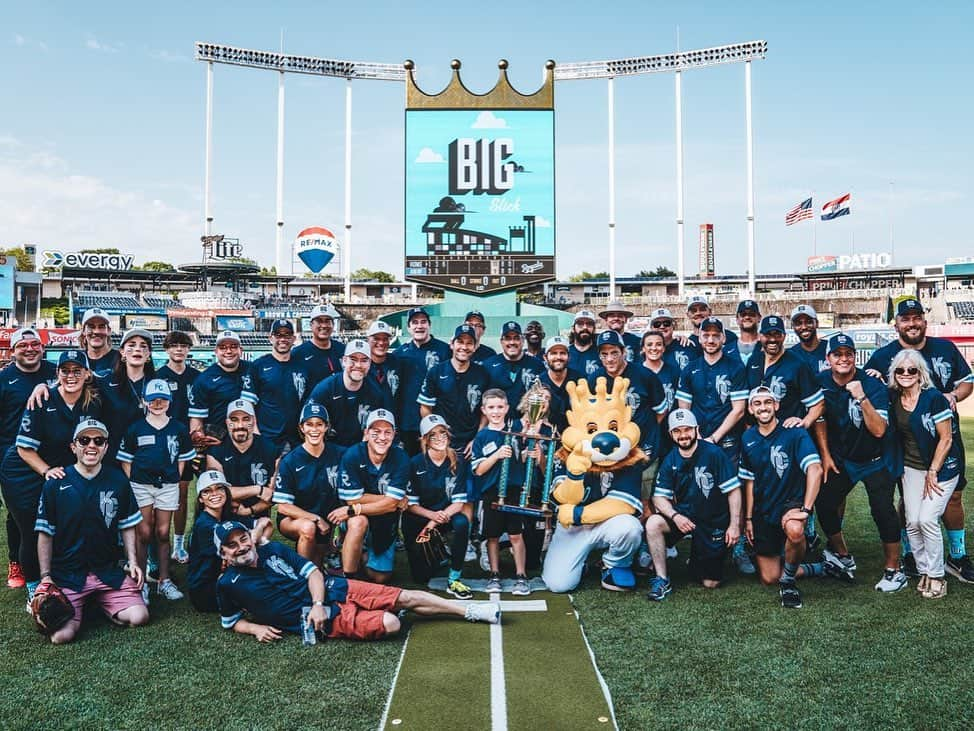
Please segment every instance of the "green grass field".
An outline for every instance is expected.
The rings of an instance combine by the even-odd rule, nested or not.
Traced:
[[[974,587],[951,580],[948,598],[937,603],[921,599],[913,589],[885,597],[872,589],[881,572],[881,550],[861,487],[852,494],[847,512],[846,535],[859,564],[858,583],[850,587],[825,578],[802,583],[806,608],[792,613],[779,608],[776,591],[733,575],[725,588],[712,592],[688,584],[682,558],[674,563],[674,594],[663,604],[650,604],[641,593],[622,595],[600,591],[591,576],[575,595],[575,605],[612,695],[620,728],[971,728],[974,724],[971,651],[974,647]],[[75,644],[54,649],[35,632],[24,610],[24,592],[1,588],[0,593],[0,649],[4,681],[0,686],[0,728],[277,728],[374,729],[378,726],[402,648],[402,639],[369,644],[336,641],[306,650],[295,637],[268,647],[220,629],[217,618],[196,614],[187,601],[172,604],[153,598],[151,625],[138,630],[119,630],[98,619],[87,623]],[[523,658],[505,635],[507,672],[527,673],[533,665],[564,673],[564,689],[552,688],[537,698],[537,704],[572,702],[572,667],[579,649],[525,647]],[[415,728],[485,728],[485,719],[470,703],[489,691],[489,671],[478,661],[457,685],[463,693]],[[454,654],[450,637],[472,647],[487,642],[486,626],[438,622],[420,627],[411,642],[424,642],[425,667]],[[421,678],[400,677],[400,690],[420,704],[431,702]],[[969,454],[974,453],[974,419],[963,424]],[[974,521],[974,491],[965,494],[970,526]],[[538,720],[534,728],[555,728]]]

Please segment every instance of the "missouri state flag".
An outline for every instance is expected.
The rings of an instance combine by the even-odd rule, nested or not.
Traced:
[[[822,210],[821,220],[826,221],[833,220],[839,217],[850,214],[851,193],[847,193],[839,197],[824,204]]]

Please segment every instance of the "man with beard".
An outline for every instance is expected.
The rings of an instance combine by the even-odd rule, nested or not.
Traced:
[[[848,494],[861,480],[866,489],[872,515],[882,541],[885,558],[885,573],[875,589],[886,592],[898,590],[906,584],[906,578],[899,570],[899,519],[893,501],[897,468],[894,462],[895,438],[889,423],[889,396],[884,384],[855,365],[856,347],[851,337],[840,333],[830,339],[828,357],[831,369],[818,374],[818,381],[824,393],[824,419],[815,424],[815,435],[823,465],[823,484],[816,503],[819,521],[828,539],[829,546],[824,552],[826,568],[831,574],[847,580],[853,580],[856,566],[843,537],[841,512]]]
[[[227,435],[220,444],[209,449],[206,458],[206,469],[220,471],[225,475],[233,501],[239,505],[238,514],[257,517],[268,515],[272,501],[273,487],[277,461],[280,453],[273,443],[261,435],[255,434],[256,417],[253,406],[249,401],[239,399],[229,404],[226,419]]]
[[[682,372],[691,361],[700,355],[700,351],[684,337],[674,338],[675,326],[675,321],[669,309],[665,308],[659,308],[651,312],[650,329],[659,331],[662,335],[665,349],[663,359],[674,367],[678,372]]]
[[[605,323],[608,330],[618,333],[624,342],[624,351],[626,362],[632,362],[638,359],[640,348],[640,340],[637,335],[627,332],[625,328],[629,318],[633,317],[633,312],[627,309],[620,302],[610,302],[599,315]]]
[[[401,358],[403,365],[403,376],[400,386],[402,392],[400,398],[401,407],[399,437],[408,454],[412,456],[418,453],[420,416],[418,399],[421,388],[429,369],[451,357],[450,347],[444,342],[432,336],[429,313],[421,306],[409,310],[407,314],[407,326],[412,339],[398,348],[395,353]]]
[[[738,542],[741,511],[740,483],[735,466],[720,447],[699,438],[697,420],[691,411],[680,408],[670,414],[668,424],[671,437],[676,447],[667,454],[659,470],[653,496],[654,513],[646,522],[645,531],[656,574],[651,580],[647,599],[663,602],[672,591],[666,563],[666,547],[674,545],[687,535],[692,536],[689,566],[691,575],[706,588],[718,588],[723,580],[723,565],[727,550]]]
[[[778,397],[766,386],[760,386],[749,393],[749,410],[756,424],[743,434],[739,474],[745,494],[745,532],[756,553],[758,575],[763,584],[770,586],[778,582],[781,606],[787,608],[802,608],[802,599],[795,580],[800,576],[822,575],[822,566],[802,564],[806,552],[805,523],[809,518],[818,493],[822,475],[821,461],[807,430],[785,429],[777,419]]]
[[[306,621],[318,637],[375,640],[397,633],[401,627],[398,612],[409,609],[422,616],[447,615],[494,624],[500,623],[501,611],[499,603],[476,603],[447,600],[427,592],[380,585],[337,577],[325,577],[315,564],[276,541],[257,546],[249,531],[241,522],[227,521],[214,528],[214,541],[228,567],[216,585],[223,628],[250,635],[260,642],[271,642],[281,639],[284,632],[299,634],[303,632],[302,608],[311,607]]]
[[[298,419],[305,397],[310,390],[308,371],[303,361],[292,357],[292,347],[294,339],[294,328],[292,323],[285,319],[278,319],[272,324],[269,337],[272,348],[271,352],[260,357],[252,363],[249,374],[245,377],[241,397],[255,405],[258,429],[263,436],[273,442],[281,454],[285,453],[300,442],[297,426]]]
[[[507,321],[502,327],[501,342],[502,352],[488,359],[484,365],[489,375],[491,388],[499,388],[506,393],[509,404],[516,408],[524,394],[536,378],[544,372],[543,363],[537,358],[524,352],[521,326],[516,321]]]
[[[344,354],[344,344],[332,338],[334,330],[334,321],[338,314],[331,305],[318,305],[310,313],[311,336],[294,348],[292,353],[294,360],[304,365],[308,376],[307,388],[309,391],[327,377],[341,370],[341,359]]]
[[[206,446],[206,433],[219,439],[225,436],[225,417],[228,404],[240,398],[243,388],[245,376],[249,374],[250,362],[241,360],[242,349],[239,336],[231,331],[223,331],[217,336],[215,348],[216,362],[201,373],[189,394],[190,432],[197,450]]]
[[[544,350],[543,346],[545,337],[545,333],[542,324],[536,320],[531,320],[524,329],[525,352],[539,359],[543,357]]]
[[[496,354],[495,350],[481,342],[486,329],[485,318],[482,312],[478,311],[471,311],[466,314],[463,324],[468,325],[474,328],[477,347],[471,359],[474,364],[482,365],[490,357]]]
[[[568,368],[587,376],[596,371],[600,366],[597,349],[594,344],[595,335],[596,319],[594,312],[584,309],[576,313],[570,335],[571,345],[569,352]]]
[[[546,341],[544,359],[546,369],[540,378],[542,384],[546,387],[550,394],[549,407],[547,419],[561,434],[568,425],[566,413],[570,406],[570,398],[567,392],[567,382],[574,382],[586,377],[583,374],[572,369],[569,364],[570,360],[570,344],[566,338],[559,336],[552,336]]]
[[[402,410],[400,385],[402,381],[402,364],[399,357],[394,353],[390,353],[390,347],[393,336],[393,330],[389,324],[381,320],[375,320],[369,327],[366,333],[366,337],[369,344],[371,364],[366,378],[368,382],[387,393],[390,402],[394,405],[393,412],[399,414]]]
[[[815,375],[830,368],[827,356],[827,342],[819,338],[817,313],[810,305],[800,304],[792,310],[790,318],[793,330],[799,341],[788,350],[793,353],[803,358],[809,366]]]
[[[742,362],[746,365],[754,352],[760,350],[758,328],[761,317],[759,306],[755,300],[745,299],[738,303],[736,319],[740,333],[737,344],[737,349],[740,355]]]
[[[83,315],[79,343],[86,353],[92,374],[98,378],[106,377],[112,373],[120,356],[119,351],[112,348],[111,341],[111,327],[108,314],[103,310],[97,307],[88,309]]]
[[[705,320],[714,319],[708,300],[702,295],[692,295],[688,298],[687,311],[687,317],[693,330],[687,339],[689,345],[701,351],[701,325]],[[737,347],[738,336],[730,331],[725,331],[723,350],[728,354],[740,359]]]
[[[370,356],[371,349],[365,340],[355,339],[348,342],[342,361],[343,369],[327,378],[312,390],[309,400],[324,405],[331,417],[331,425],[335,432],[334,442],[343,447],[351,447],[362,440],[364,427],[369,412],[380,407],[392,410],[393,404],[388,392],[381,389],[366,378],[371,365]]]

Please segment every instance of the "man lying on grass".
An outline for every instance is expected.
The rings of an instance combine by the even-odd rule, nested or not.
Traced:
[[[400,629],[399,610],[411,610],[420,615],[454,615],[472,621],[500,623],[500,606],[496,603],[470,603],[447,600],[424,591],[408,590],[351,579],[324,576],[315,565],[288,547],[276,542],[256,546],[246,526],[230,520],[214,527],[214,540],[227,567],[217,584],[217,595],[223,627],[254,636],[260,643],[280,640],[284,632],[302,633],[302,608],[311,607],[307,620],[313,626],[319,638],[343,638],[373,640],[397,633]]]

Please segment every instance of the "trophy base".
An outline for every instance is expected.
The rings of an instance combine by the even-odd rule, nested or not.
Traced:
[[[498,502],[491,503],[491,507],[498,511],[528,516],[538,518],[545,518],[554,514],[548,505],[529,504],[523,507],[518,503],[511,504]]]

